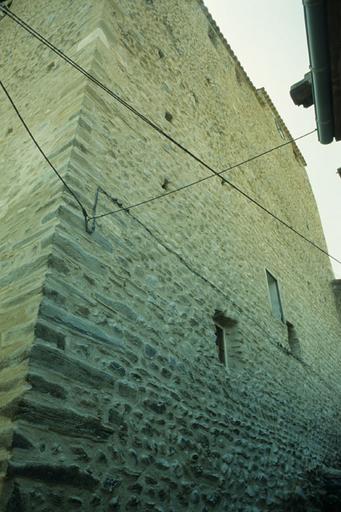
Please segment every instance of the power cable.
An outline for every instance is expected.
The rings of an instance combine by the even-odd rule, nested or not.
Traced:
[[[23,20],[12,12],[7,8],[0,5],[0,9],[7,14],[15,22],[41,42],[69,64],[106,92],[117,101],[171,142],[215,175],[219,177],[231,187],[287,228],[303,239],[318,250],[340,264],[341,261],[330,254],[311,240],[306,237],[286,222],[273,213],[254,199],[241,189],[226,179],[221,173],[231,170],[231,168],[226,169],[220,173],[214,169],[200,158],[193,153],[159,127],[156,123],[148,118],[97,79],[69,57]],[[102,214],[102,216],[111,215],[118,210]],[[285,142],[281,146],[289,144],[293,142],[293,140]],[[316,129],[300,137],[306,136],[316,131]],[[85,216],[86,221],[93,219],[89,216]],[[161,196],[169,195],[171,191],[167,194],[162,194]],[[250,160],[257,158],[257,156],[250,158]],[[81,207],[84,215],[83,205]],[[146,202],[141,202],[141,204],[146,204]],[[272,151],[268,150],[265,154]],[[188,189],[188,186],[183,187]]]
[[[215,176],[207,176],[171,191],[161,194],[126,207],[122,207],[102,214],[89,217],[88,221],[115,214],[122,211],[128,211],[133,208],[146,204],[192,186],[214,177],[221,177],[224,182],[244,196],[247,199],[276,220],[315,248],[336,262],[341,264],[341,261],[322,248],[297,230],[292,226],[272,212],[237,186],[225,178],[222,174],[259,157],[272,151],[277,148],[273,148],[273,149],[244,161],[228,168],[220,172],[215,172]],[[316,128],[314,130],[303,135],[293,140],[300,139],[315,132]]]
[[[137,217],[130,212],[126,211],[130,218],[139,225],[159,244],[172,255],[175,256],[182,265],[195,276],[203,281],[227,300],[227,304],[229,303],[235,308],[240,310],[240,307],[234,299],[217,285],[205,276],[190,263],[186,260],[186,258],[175,249],[166,243],[145,224]],[[256,325],[257,328],[262,332],[266,334],[267,338],[271,344],[284,353],[293,357],[299,362],[306,371],[308,370],[320,378],[320,379],[328,389],[331,389],[328,383],[324,381],[322,377],[307,363],[301,358],[295,355],[269,334],[268,330],[263,326],[253,317],[244,310],[240,313]],[[100,192],[106,195],[109,200],[118,205],[120,204],[120,201],[101,189],[97,189],[97,199]],[[101,305],[113,311],[108,305],[100,301]]]
[[[0,5],[0,9],[7,14],[10,18],[60,57],[77,70],[92,82],[102,89],[117,101],[158,132],[193,158],[206,167],[207,164],[189,150],[183,146],[158,126],[155,122],[148,118],[143,114],[113,91],[106,86],[68,56],[63,51],[59,49],[27,23],[8,9]]]
[[[103,214],[97,215],[89,216],[85,208],[78,197],[68,185],[46,155],[32,133],[19,111],[10,95],[1,80],[0,84],[15,111],[35,145],[57,176],[62,182],[68,191],[75,199],[81,208],[84,217],[87,232],[91,233],[94,229],[89,226],[89,221],[104,217],[121,211],[125,211],[143,205],[179,191],[190,187],[208,179],[221,175],[235,168],[271,152],[292,142],[289,141],[248,159],[218,173],[216,170],[214,175],[207,176],[171,191],[162,194],[127,207],[123,207]],[[249,196],[237,187],[223,177],[224,181],[244,195],[249,198]],[[297,140],[307,136],[317,130],[313,130],[313,131],[292,140]],[[259,203],[255,203],[259,206],[264,209]],[[331,258],[335,259],[334,257],[330,256]],[[255,202],[251,197],[250,199]]]
[[[152,120],[146,116],[97,79],[58,48],[41,34],[19,17],[13,13],[7,8],[0,5],[0,9],[4,12],[8,14],[9,17],[60,57],[107,93],[117,101],[133,113],[151,127],[199,163],[205,167],[217,176],[231,169],[229,168],[224,170],[219,173],[204,161],[162,129]],[[317,130],[315,130],[295,139],[292,139],[284,143],[261,154],[251,158],[247,161],[251,161],[275,150],[292,143],[312,133]]]
[[[52,163],[44,152],[32,133],[22,116],[15,104],[13,100],[7,90],[2,81],[0,79],[0,85],[7,97],[13,108],[26,130],[35,145],[43,157],[52,169],[59,179],[64,185],[67,190],[74,198],[77,202],[81,209],[83,214],[87,223],[88,216],[89,217],[85,208],[82,203],[78,197],[68,185],[64,179]]]
[[[12,2],[12,0],[0,0],[0,4],[4,2],[4,6],[5,4],[7,9],[8,8],[11,6]],[[2,15],[0,18],[0,22],[5,19],[6,15]]]
[[[110,215],[117,213],[121,211],[129,210],[148,203],[176,193],[183,190],[196,185],[205,181],[216,177],[220,177],[224,174],[234,169],[250,162],[274,151],[280,148],[310,135],[317,131],[315,129],[298,137],[281,144],[266,151],[250,158],[233,165],[227,168],[222,171],[216,172],[216,174],[210,175],[194,181],[172,190],[131,205],[126,207],[123,207],[119,209],[109,211],[99,215],[89,217],[89,220],[101,218]],[[229,180],[223,180],[228,184],[233,187],[234,186]]]
[[[62,52],[17,16],[10,12],[7,7],[0,6],[0,10],[8,14],[10,18],[52,50],[92,81],[108,93],[123,105],[173,143],[211,171],[215,175],[203,178],[179,188],[130,206],[125,208],[121,208],[98,216],[89,217],[84,207],[76,195],[69,187],[49,160],[35,139],[15,106],[1,81],[0,83],[17,114],[22,122],[34,143],[40,152],[69,192],[75,199],[81,208],[86,221],[99,218],[116,213],[121,211],[125,211],[177,192],[211,178],[223,175],[222,174],[282,147],[292,143],[315,132],[315,130],[298,137],[240,163],[227,168],[219,172],[215,171],[198,157],[188,150],[142,114],[108,88]],[[273,214],[238,188],[223,177],[221,178],[233,188],[241,193],[255,204],[272,216],[281,223],[311,244],[316,248],[337,262],[341,264],[341,261],[332,256],[296,230]]]

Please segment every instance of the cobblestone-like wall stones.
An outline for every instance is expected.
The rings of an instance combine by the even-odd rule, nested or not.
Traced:
[[[6,442],[12,456],[3,471],[7,476],[3,497],[6,512],[74,510],[205,511],[282,511],[288,498],[303,492],[300,484],[305,472],[323,462],[333,463],[338,454],[340,415],[340,322],[331,283],[332,275],[327,257],[310,246],[216,178],[144,206],[99,219],[93,234],[85,233],[82,215],[71,197],[64,192],[21,132],[17,139],[4,139],[8,126],[17,122],[9,107],[2,103],[3,112],[1,165],[8,176],[4,218],[0,233],[7,245],[18,243],[28,247],[8,257],[3,296],[14,303],[0,302],[4,312],[1,326],[22,320],[27,338],[15,338],[10,357],[27,346],[22,367],[8,359],[0,385],[17,374],[16,406],[2,416],[11,433]],[[200,1],[66,1],[57,4],[38,0],[27,14],[23,1],[17,0],[12,7],[99,78],[196,154],[219,170],[279,144],[288,134],[265,92],[255,90]],[[1,69],[40,142],[91,212],[99,186],[97,214],[132,204],[208,175],[207,171],[49,53],[5,19],[1,22],[0,37],[6,40],[6,57]],[[228,179],[324,248],[325,245],[318,214],[298,148],[288,146],[227,174]],[[287,324],[273,318],[268,297],[265,268],[279,280],[286,320],[293,326],[298,351],[289,345]],[[228,369],[219,363],[216,352],[213,316],[220,312],[235,326],[228,342]],[[22,282],[27,283],[27,309],[19,313],[18,290],[23,290]],[[1,350],[6,350],[6,334],[1,336]]]

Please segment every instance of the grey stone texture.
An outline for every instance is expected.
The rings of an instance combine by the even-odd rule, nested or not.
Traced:
[[[340,320],[329,259],[216,177],[147,205],[98,219],[93,235],[86,232],[81,211],[32,144],[7,101],[0,100],[0,162],[2,189],[0,208],[0,379],[1,499],[5,512],[101,511],[284,511],[289,498],[302,495],[306,472],[323,463],[333,465],[338,458],[340,441]],[[290,136],[265,90],[256,90],[200,0],[136,0],[62,0],[58,2],[14,0],[12,9],[108,86],[213,167],[220,170],[285,142]],[[208,175],[208,171],[137,118],[5,17],[0,23],[1,76],[41,146],[91,213],[98,193],[97,214],[139,202]],[[319,217],[300,152],[293,144],[228,172],[226,178],[320,246],[326,248]],[[279,281],[286,323],[274,318],[270,308],[265,268]],[[227,368],[218,362],[213,318],[219,311],[228,319],[226,328]]]

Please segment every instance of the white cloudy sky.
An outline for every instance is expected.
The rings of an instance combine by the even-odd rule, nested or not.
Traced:
[[[265,87],[294,138],[316,127],[313,107],[306,109],[294,106],[289,95],[290,86],[302,78],[309,68],[309,64],[302,4],[302,0],[204,0],[207,7],[251,79],[256,87]],[[307,171],[317,201],[329,251],[333,255],[341,260],[341,179],[336,173],[337,168],[341,167],[341,141],[322,146],[317,139],[317,135],[314,134],[299,142],[298,144],[307,162]],[[341,279],[341,264],[332,263],[336,277]]]

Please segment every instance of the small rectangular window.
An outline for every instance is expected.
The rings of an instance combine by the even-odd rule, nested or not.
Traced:
[[[273,315],[278,319],[284,322],[284,317],[279,288],[278,283],[275,277],[266,269],[267,280],[269,292],[271,306]]]

